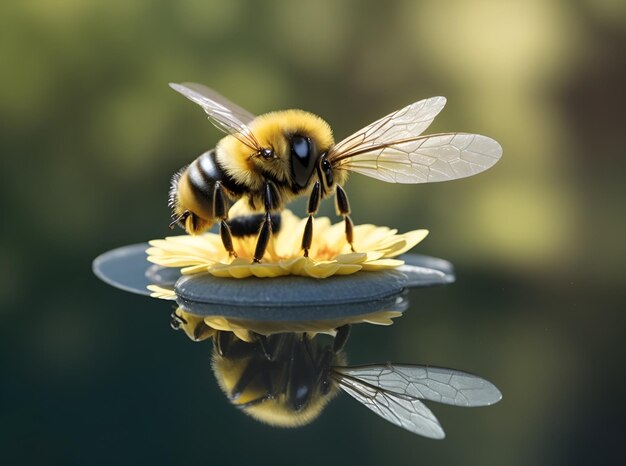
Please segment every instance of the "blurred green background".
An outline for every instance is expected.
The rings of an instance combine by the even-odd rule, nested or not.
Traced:
[[[5,464],[282,464],[356,461],[360,464],[606,464],[623,459],[624,415],[624,367],[625,159],[626,3],[619,0],[429,1],[144,1],[30,0],[0,3],[0,139],[2,163],[0,290],[3,323],[0,327],[0,463]],[[254,422],[227,404],[209,369],[210,344],[193,344],[169,328],[170,305],[117,291],[98,281],[91,273],[91,259],[110,248],[168,235],[167,192],[171,173],[217,142],[220,135],[197,108],[167,87],[169,81],[203,82],[255,113],[291,107],[307,109],[328,119],[339,139],[388,112],[431,95],[446,95],[449,103],[430,130],[479,132],[497,139],[505,149],[502,161],[485,174],[451,183],[411,186],[388,185],[355,175],[347,185],[355,221],[397,226],[402,231],[425,227],[432,233],[415,251],[449,259],[458,267],[456,285],[413,293],[411,309],[390,328],[356,327],[348,346],[351,362],[401,361],[441,365],[475,372],[499,385],[505,399],[495,407],[471,410],[431,405],[449,435],[443,443],[419,438],[388,424],[345,396],[333,403],[315,424],[296,430],[277,430]]]

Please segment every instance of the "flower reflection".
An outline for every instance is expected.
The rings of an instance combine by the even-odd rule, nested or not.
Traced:
[[[273,235],[261,263],[251,263],[256,243],[256,236],[233,237],[234,247],[238,257],[233,259],[224,249],[219,234],[211,233],[198,236],[184,235],[149,241],[151,246],[147,251],[149,261],[162,266],[180,268],[183,275],[207,272],[218,277],[246,278],[251,276],[260,277],[274,277],[288,275],[295,275],[324,278],[334,275],[348,275],[360,271],[373,271],[399,267],[404,262],[394,258],[412,248],[427,236],[428,230],[415,230],[400,235],[393,229],[372,225],[357,225],[354,229],[354,244],[356,252],[352,252],[346,240],[343,223],[331,224],[327,217],[316,218],[312,245],[307,258],[302,255],[301,240],[306,222],[285,209],[282,213],[282,225],[279,232]]]
[[[183,330],[192,341],[202,341],[213,336],[218,332],[231,332],[240,339],[251,344],[258,335],[266,337],[281,333],[306,333],[311,337],[321,334],[326,334],[334,337],[338,333],[336,329],[356,323],[367,323],[375,325],[387,326],[392,324],[394,319],[403,314],[397,310],[381,310],[365,314],[349,316],[338,316],[334,318],[327,319],[292,321],[266,321],[246,319],[215,315],[211,316],[198,316],[186,311],[179,307],[172,314],[172,328]]]

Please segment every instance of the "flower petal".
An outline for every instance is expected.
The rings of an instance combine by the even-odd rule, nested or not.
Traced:
[[[422,241],[429,233],[429,230],[421,229],[408,232],[400,236],[403,241],[399,242],[395,245],[396,247],[391,248],[386,252],[385,257],[394,257],[402,254],[406,252]]]
[[[310,260],[305,263],[304,268],[305,273],[309,276],[316,278],[326,278],[330,276],[335,274],[336,270],[337,272],[341,266],[341,265],[335,262],[326,262],[316,263]]]
[[[192,265],[194,266],[185,267],[181,269],[181,274],[186,275],[190,275],[207,272],[210,266],[211,265],[209,265],[205,263],[200,263],[202,264]]]
[[[371,253],[355,253],[349,252],[351,253],[341,254],[336,257],[336,261],[343,264],[359,264],[368,260],[369,260]]]
[[[169,300],[176,300],[176,295],[173,289],[164,288],[156,285],[148,285],[146,288],[152,292],[150,295],[151,297],[160,299]]]
[[[292,274],[317,278],[324,278],[334,275],[346,275],[362,270],[378,270],[397,267],[404,262],[392,258],[407,251],[421,241],[428,234],[428,230],[417,230],[398,235],[396,229],[368,224],[354,226],[354,245],[357,252],[353,252],[346,240],[344,221],[332,225],[327,216],[314,219],[314,235],[308,258],[302,255],[301,240],[307,220],[298,218],[286,209],[281,214],[282,228],[271,239],[261,263],[252,263],[251,258],[256,247],[256,235],[233,238],[233,245],[240,258],[232,259],[224,249],[220,236],[213,233],[195,236],[183,235],[150,241],[150,246],[147,251],[149,261],[163,266],[181,268],[181,272],[186,275],[208,272],[217,277],[244,278],[252,276],[262,278],[275,277]]]
[[[279,263],[258,263],[256,264],[251,264],[250,269],[253,275],[260,278],[276,277],[286,275],[285,270]]]

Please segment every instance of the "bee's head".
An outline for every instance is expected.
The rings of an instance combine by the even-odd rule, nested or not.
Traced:
[[[308,186],[312,176],[316,169],[320,156],[331,148],[334,143],[332,131],[328,123],[318,116],[302,110],[286,110],[266,114],[258,117],[251,123],[250,128],[262,149],[250,159],[257,170],[271,174],[274,178],[289,184],[297,191]]]

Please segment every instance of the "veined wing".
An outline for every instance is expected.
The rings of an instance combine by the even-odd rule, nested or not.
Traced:
[[[338,143],[329,151],[328,159],[332,164],[333,160],[346,158],[369,148],[374,148],[386,141],[399,141],[418,136],[425,131],[446,104],[445,97],[438,96],[418,101],[392,113],[374,122]]]
[[[333,377],[338,383],[341,389],[353,397],[368,408],[386,420],[413,433],[435,439],[443,439],[445,434],[440,424],[432,412],[418,399],[388,390],[365,382],[354,376],[344,373],[342,368],[337,368],[333,373]]]
[[[201,84],[195,83],[185,83],[181,84],[173,83],[169,83],[170,87],[189,99],[202,107],[208,115],[210,121],[219,129],[234,136],[249,147],[256,150],[260,149],[259,144],[247,125],[256,117],[246,110],[230,101],[211,89]]]
[[[483,135],[460,133],[447,133],[419,137],[403,141],[393,141],[374,147],[368,147],[346,158],[340,157],[341,162],[338,168],[345,169],[391,183],[420,183],[446,181],[475,175],[493,166],[501,158],[503,148],[494,140]]]
[[[502,148],[495,140],[481,135],[461,133],[450,133],[420,136],[446,104],[445,97],[434,97],[417,102],[386,116],[355,133],[337,144],[329,152],[327,158],[334,168],[349,170],[388,182],[397,183],[420,183],[450,180],[474,175],[489,168],[497,162],[502,154]]]
[[[384,364],[335,368],[341,375],[353,379],[358,379],[360,383],[414,399],[421,399],[434,401],[450,405],[468,407],[488,406],[501,400],[502,396],[500,391],[490,382],[475,375],[451,369],[416,365],[400,364]]]

